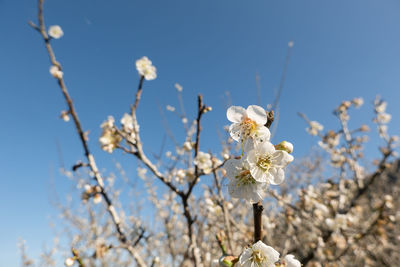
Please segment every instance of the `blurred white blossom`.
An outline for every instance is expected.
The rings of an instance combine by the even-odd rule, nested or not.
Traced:
[[[142,76],[147,80],[154,80],[157,76],[156,72],[156,68],[152,65],[152,62],[145,56],[140,59],[136,61],[136,68],[140,76]]]
[[[49,36],[55,39],[59,39],[60,38],[64,35],[62,28],[58,25],[52,25],[51,27],[50,25],[48,32]]]
[[[301,267],[301,265],[300,261],[296,260],[294,257],[294,255],[289,254],[285,256],[284,259],[286,266],[287,267]]]
[[[200,151],[194,160],[194,164],[197,165],[198,168],[202,170],[206,173],[211,173],[212,163],[210,154],[206,153]]]
[[[52,65],[49,70],[50,74],[55,78],[59,79],[63,78],[63,73],[58,66],[54,65]]]
[[[134,127],[133,123],[133,119],[131,115],[127,113],[124,113],[124,114],[120,121],[123,127],[123,130],[128,133],[131,133],[133,131]]]
[[[363,98],[359,97],[360,98],[355,98],[352,100],[353,106],[354,104],[354,107],[358,108],[362,106],[364,102]]]
[[[182,92],[183,88],[180,84],[176,83],[175,84],[175,88],[176,88],[178,92]]]
[[[310,127],[306,128],[306,131],[311,135],[318,135],[319,132],[323,130],[323,126],[319,123],[316,121],[310,121],[309,124]]]
[[[101,137],[99,139],[100,144],[102,149],[108,153],[112,153],[114,149],[118,146],[122,139],[117,133],[114,127],[114,118],[110,115],[107,120],[101,125],[102,130],[103,129]]]
[[[168,111],[173,112],[175,111],[175,107],[171,106],[172,105],[167,105],[166,108]]]
[[[74,264],[75,260],[72,258],[70,257],[66,259],[64,263],[66,266],[72,266]]]

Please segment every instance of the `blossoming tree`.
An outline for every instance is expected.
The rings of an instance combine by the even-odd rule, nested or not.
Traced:
[[[367,140],[368,126],[363,125],[353,130],[348,127],[349,109],[363,106],[362,98],[342,102],[334,112],[341,128],[323,133],[324,127],[318,122],[309,120],[304,114],[299,114],[309,124],[305,131],[320,138],[319,145],[329,156],[331,178],[326,179],[325,161],[319,152],[308,157],[294,161],[292,144],[288,141],[272,144],[270,127],[274,120],[274,111],[255,105],[247,107],[231,106],[227,111],[227,118],[232,124],[226,128],[227,136],[222,145],[220,157],[200,150],[203,116],[212,109],[203,102],[202,95],[197,96],[197,115],[192,121],[182,115],[182,123],[186,130],[185,141],[175,143],[176,151],[167,153],[166,157],[172,164],[163,163],[163,158],[149,157],[141,139],[142,133],[137,112],[146,83],[157,78],[157,69],[146,56],[136,60],[139,81],[134,101],[118,122],[110,116],[101,124],[102,132],[99,141],[101,148],[108,153],[122,153],[137,159],[140,164],[137,174],[145,183],[147,202],[128,211],[123,209],[112,177],[108,177],[98,166],[89,146],[88,138],[66,86],[62,65],[57,60],[51,44],[64,35],[61,27],[56,25],[46,28],[43,13],[43,0],[39,0],[38,24],[30,23],[43,39],[50,58],[50,73],[56,80],[67,105],[67,110],[60,113],[64,121],[72,121],[82,145],[85,158],[74,165],[71,172],[63,171],[77,183],[82,202],[77,206],[59,203],[69,233],[68,250],[63,249],[56,242],[51,251],[43,253],[41,266],[60,266],[56,253],[60,253],[66,266],[243,266],[247,267],[352,266],[396,266],[400,258],[399,196],[400,192],[399,165],[394,151],[399,138],[389,135],[387,125],[391,117],[386,111],[386,102],[378,98],[374,101],[375,123],[385,146],[380,149],[382,155],[374,169],[363,168],[362,149]],[[135,211],[151,205],[155,212],[154,222],[148,223]],[[33,265],[21,243],[23,266]],[[203,175],[213,178],[212,184],[201,182]],[[164,186],[162,192],[155,189],[155,182]],[[184,89],[177,83],[176,87],[179,97]],[[175,107],[167,106],[167,110],[175,113]],[[125,176],[123,169],[118,165],[121,177]]]

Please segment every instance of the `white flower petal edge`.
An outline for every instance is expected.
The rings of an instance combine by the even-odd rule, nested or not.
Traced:
[[[275,150],[274,146],[269,142],[264,142],[255,145],[254,149],[248,152],[247,159],[249,163],[251,174],[257,182],[268,182],[276,185],[282,183],[284,179],[284,169],[289,163],[293,161],[293,156],[289,154],[285,151],[279,150]]]
[[[285,264],[286,262],[286,267],[301,267],[301,265],[300,261],[296,260],[294,257],[294,255],[289,254],[284,257]]]
[[[258,242],[252,245],[251,247],[244,250],[239,259],[239,266],[246,267],[274,267],[276,262],[279,260],[279,253],[273,248],[264,244],[262,241],[258,241]]]

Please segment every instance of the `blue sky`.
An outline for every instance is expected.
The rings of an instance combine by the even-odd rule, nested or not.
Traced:
[[[305,124],[296,114],[299,110],[328,127],[336,125],[330,111],[342,100],[360,96],[364,97],[366,104],[354,117],[357,123],[370,123],[372,115],[371,102],[378,93],[389,102],[388,112],[394,114],[389,132],[400,133],[400,107],[396,103],[400,97],[400,2],[392,0],[282,1],[260,0],[245,1],[235,0],[173,0],[163,1],[47,0],[45,5],[46,25],[60,24],[66,36],[53,42],[55,51],[64,68],[66,81],[85,129],[90,130],[90,145],[100,165],[105,168],[112,168],[112,160],[122,161],[133,180],[135,160],[117,154],[109,155],[99,149],[97,139],[100,133],[99,125],[109,114],[119,119],[131,104],[138,79],[134,66],[135,59],[147,55],[158,69],[158,79],[145,84],[145,92],[139,109],[142,131],[146,133],[144,141],[148,151],[158,151],[162,137],[158,105],[177,105],[175,82],[181,83],[188,113],[193,115],[197,92],[203,94],[205,103],[213,107],[213,111],[205,116],[205,129],[201,148],[206,151],[217,144],[216,129],[226,125],[224,94],[230,90],[232,104],[246,106],[257,102],[255,74],[259,72],[261,87],[261,105],[271,103],[281,75],[288,41],[294,40],[291,60],[280,106],[280,120],[275,141],[288,140],[295,144],[295,156],[305,155],[316,140],[304,133]],[[37,257],[43,244],[51,242],[52,231],[48,226],[51,219],[56,221],[57,211],[50,203],[51,191],[50,179],[54,178],[58,194],[62,197],[73,188],[73,184],[58,173],[59,164],[56,143],[60,144],[66,166],[71,166],[84,155],[71,123],[65,123],[57,117],[65,105],[55,81],[48,73],[49,63],[43,43],[38,34],[27,25],[27,21],[36,19],[36,0],[0,0],[0,111],[2,122],[0,160],[1,164],[0,209],[2,213],[0,223],[0,266],[16,266],[19,261],[16,245],[18,236],[27,240],[30,254]],[[171,126],[175,128],[180,122],[169,114]],[[370,144],[370,155],[374,155],[376,144]],[[178,136],[182,137],[183,130],[178,130]]]

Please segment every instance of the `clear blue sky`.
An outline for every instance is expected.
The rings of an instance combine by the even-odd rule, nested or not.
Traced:
[[[360,96],[364,97],[366,104],[355,118],[360,122],[370,123],[372,115],[371,102],[376,94],[381,94],[389,103],[388,111],[394,115],[389,130],[393,133],[400,133],[400,108],[397,102],[400,98],[400,2],[393,0],[341,0],[331,1],[287,0],[283,1],[261,0],[203,0],[199,1],[185,0],[152,1],[122,0],[113,1],[97,0],[47,0],[45,5],[46,25],[60,24],[66,36],[54,42],[54,49],[64,68],[66,81],[85,129],[90,130],[90,145],[102,167],[112,167],[112,159],[121,160],[133,179],[135,160],[117,155],[109,155],[99,149],[97,139],[100,133],[99,125],[109,114],[119,119],[128,108],[138,81],[134,60],[145,55],[149,57],[158,69],[158,79],[145,84],[145,90],[139,113],[148,151],[158,151],[161,140],[158,104],[177,106],[174,83],[179,82],[184,88],[184,98],[192,116],[197,92],[203,93],[206,104],[213,106],[213,111],[205,116],[205,131],[201,148],[206,151],[217,143],[215,129],[227,124],[223,99],[225,91],[230,91],[233,104],[246,106],[257,102],[255,74],[259,73],[261,81],[261,104],[272,103],[274,88],[278,87],[288,41],[294,40],[294,47],[281,103],[280,121],[275,141],[285,139],[294,142],[296,156],[305,155],[316,140],[304,133],[305,124],[295,113],[300,111],[328,126],[333,124],[331,110],[342,100]],[[73,184],[58,173],[59,163],[56,146],[58,139],[67,168],[83,156],[82,150],[71,123],[65,123],[57,117],[65,105],[55,81],[48,73],[49,62],[40,36],[27,25],[27,21],[36,19],[36,0],[0,0],[0,112],[2,120],[0,159],[0,218],[0,266],[16,266],[19,261],[16,245],[18,236],[27,240],[31,255],[38,256],[44,243],[50,243],[53,231],[47,226],[51,220],[56,220],[57,210],[49,204],[51,193],[50,178],[54,178],[58,194],[63,198],[67,192],[73,190]],[[177,119],[170,115],[171,125],[178,125]],[[371,151],[377,148],[372,144]]]

